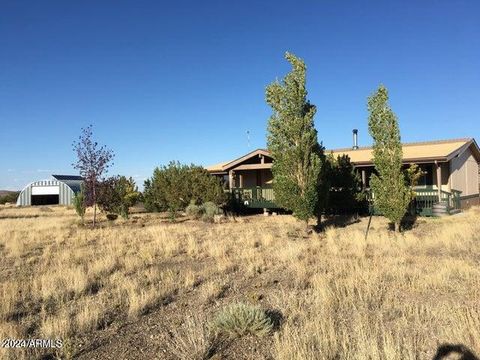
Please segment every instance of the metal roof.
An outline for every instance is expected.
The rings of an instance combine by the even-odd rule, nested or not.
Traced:
[[[461,153],[470,147],[476,159],[480,161],[480,150],[477,144],[473,138],[463,138],[457,139],[430,141],[410,143],[402,143],[403,162],[422,162],[438,160],[441,161],[449,161],[452,157]],[[342,155],[348,155],[352,163],[357,166],[362,165],[373,165],[373,150],[371,146],[369,147],[361,147],[357,149],[348,148],[325,150],[325,154]],[[258,149],[240,158],[206,167],[209,172],[213,173],[225,171],[243,161],[247,158],[254,156],[259,152],[270,157],[268,150]]]
[[[83,181],[83,177],[76,175],[53,175],[51,176],[57,180],[61,180],[59,181],[66,180],[76,180]]]

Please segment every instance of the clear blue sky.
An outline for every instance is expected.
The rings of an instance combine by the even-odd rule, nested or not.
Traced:
[[[74,173],[70,163],[75,159],[70,145],[85,125],[93,124],[97,140],[116,151],[115,165],[111,172],[134,176],[139,184],[152,173],[154,167],[172,159],[206,165],[239,156],[252,149],[265,146],[265,130],[270,111],[264,100],[265,86],[277,77],[281,78],[290,68],[282,56],[287,49],[307,62],[309,98],[318,107],[316,121],[319,137],[327,148],[351,146],[351,128],[359,128],[360,145],[368,145],[366,99],[381,82],[390,90],[391,105],[399,118],[403,141],[409,141],[480,136],[480,2],[443,0],[409,1],[118,1],[37,1],[1,0],[0,6],[0,189],[20,189],[28,182],[48,177],[52,173]],[[248,129],[252,135],[248,149],[246,136]]]

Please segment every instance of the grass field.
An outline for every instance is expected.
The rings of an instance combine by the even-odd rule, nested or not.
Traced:
[[[412,230],[400,234],[388,233],[383,218],[374,218],[369,238],[365,241],[366,218],[344,227],[330,227],[323,233],[305,233],[303,224],[288,216],[252,216],[235,218],[219,224],[210,224],[181,217],[173,224],[162,214],[133,214],[129,220],[102,221],[97,229],[81,226],[73,210],[62,207],[17,208],[0,207],[0,338],[61,338],[65,344],[61,349],[33,350],[0,349],[0,358],[30,358],[43,355],[51,358],[112,359],[307,359],[431,359],[443,343],[461,344],[475,353],[480,354],[480,209],[476,208],[462,214],[442,219],[420,219]],[[245,334],[223,335],[214,328],[234,326],[224,319],[237,303],[255,306],[256,311],[268,317],[271,326]]]

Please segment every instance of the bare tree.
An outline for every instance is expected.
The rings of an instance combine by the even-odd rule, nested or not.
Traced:
[[[93,227],[95,227],[96,221],[97,188],[99,183],[107,172],[109,167],[114,164],[112,162],[114,155],[112,150],[108,149],[103,145],[101,146],[93,140],[92,124],[83,129],[77,141],[73,143],[73,149],[77,156],[77,161],[71,165],[80,172],[80,174],[84,179],[85,201],[87,206],[94,206]]]

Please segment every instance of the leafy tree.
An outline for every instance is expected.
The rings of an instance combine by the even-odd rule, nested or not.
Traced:
[[[307,100],[306,79],[306,66],[304,61],[287,52],[285,58],[292,66],[292,71],[286,75],[282,82],[275,81],[266,88],[266,100],[274,112],[268,122],[268,148],[275,160],[272,167],[273,177],[273,187],[275,195],[275,202],[282,207],[292,211],[297,218],[306,222],[319,211],[319,186],[322,176],[323,147],[319,145],[313,119],[317,108]]]
[[[328,211],[334,214],[350,212],[359,209],[360,202],[363,198],[363,193],[361,189],[361,181],[358,174],[355,171],[352,163],[347,155],[339,155],[335,158],[333,154],[329,154],[326,158],[325,167],[327,174],[329,188],[327,206],[326,205]]]
[[[86,210],[86,202],[85,195],[84,186],[82,183],[80,190],[80,191],[75,193],[73,199],[73,204],[76,212],[80,217],[83,223]]]
[[[79,171],[80,175],[84,178],[85,196],[86,206],[94,206],[93,227],[95,227],[96,219],[97,192],[98,185],[101,181],[111,165],[115,154],[104,146],[99,146],[99,144],[93,140],[93,131],[91,125],[83,129],[77,141],[73,143],[73,149],[77,156],[77,161],[72,166]]]
[[[211,175],[204,168],[194,165],[185,165],[172,161],[168,165],[155,168],[152,178],[145,181],[143,197],[145,206],[148,211],[169,211],[173,219],[178,211],[183,210],[191,203],[199,205],[208,202],[212,202],[218,205],[224,204],[226,197],[219,179]]]
[[[107,179],[102,182],[99,187],[98,204],[101,210],[108,213],[119,215],[128,220],[129,212],[129,208],[137,203],[140,195],[132,177],[128,178],[124,176],[115,176]]]
[[[369,132],[374,141],[373,148],[373,160],[377,174],[372,174],[370,182],[374,197],[374,204],[384,216],[388,218],[394,225],[394,229],[400,230],[400,223],[406,212],[408,206],[414,196],[412,189],[421,174],[419,174],[418,167],[413,167],[405,173],[402,169],[402,147],[400,137],[400,132],[396,115],[393,112],[388,103],[388,91],[382,84],[375,93],[368,98],[368,106],[369,116],[368,120],[369,128]]]

